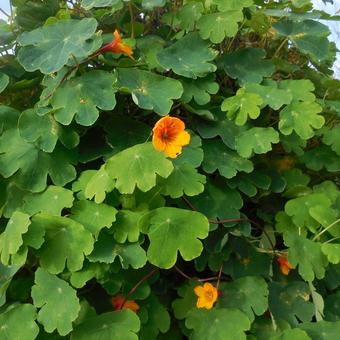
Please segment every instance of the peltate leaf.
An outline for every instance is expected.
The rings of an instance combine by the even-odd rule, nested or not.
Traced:
[[[284,241],[286,246],[289,247],[288,256],[289,261],[294,267],[298,265],[299,273],[304,280],[309,281],[313,281],[315,277],[319,279],[323,278],[325,274],[325,269],[328,263],[326,256],[322,253],[320,244],[312,241],[298,234],[294,234],[286,233],[284,236]]]
[[[4,91],[4,90],[7,86],[9,83],[9,77],[5,74],[1,72],[0,73],[0,93]]]
[[[111,229],[114,235],[114,239],[119,243],[125,243],[127,239],[130,242],[137,242],[139,238],[140,231],[139,226],[139,221],[142,215],[140,212],[131,211],[122,209],[118,211],[117,218]]]
[[[90,254],[93,249],[94,240],[90,232],[79,223],[69,218],[52,216],[45,214],[39,214],[32,217],[32,222],[45,231],[45,241],[41,248],[36,252],[40,258],[41,267],[53,274],[57,274],[63,271],[65,266],[71,271],[76,271],[82,268],[84,256]]]
[[[221,57],[219,61],[221,65],[227,74],[231,77],[238,80],[240,84],[251,83],[260,83],[264,77],[270,77],[274,70],[274,66],[272,62],[268,60],[263,60],[266,54],[265,50],[257,48],[244,48],[246,49],[241,49],[234,52]]]
[[[204,185],[206,181],[205,176],[198,173],[195,168],[188,164],[183,164],[181,165],[174,165],[174,168],[170,176],[165,179],[160,181],[160,185],[162,186],[161,194],[170,196],[172,198],[178,198],[184,195],[190,196],[194,196],[200,194],[204,189]]]
[[[246,315],[237,309],[227,309],[223,308],[219,309],[215,308],[211,310],[195,309],[190,311],[186,320],[185,324],[189,329],[193,329],[193,333],[191,334],[190,339],[195,340],[204,340],[227,339],[232,335],[232,339],[237,340],[245,340],[246,336],[245,332],[250,329],[250,322]]]
[[[34,192],[38,192],[44,190],[46,186],[47,176],[49,175],[55,185],[63,186],[74,179],[76,175],[75,169],[71,163],[74,157],[65,149],[57,147],[51,155],[40,150],[33,144],[27,142],[21,138],[18,129],[11,129],[4,132],[0,138],[0,173],[6,178],[15,175],[13,178],[15,183],[20,187]]]
[[[102,203],[98,204],[92,201],[83,200],[81,201],[77,201],[73,206],[71,211],[72,213],[71,218],[81,224],[89,231],[95,236],[97,237],[101,229],[105,227],[110,228],[112,224],[116,218],[117,210],[113,207]]]
[[[89,261],[94,262],[109,263],[113,263],[117,257],[120,261],[122,267],[126,269],[130,266],[135,269],[142,268],[146,264],[147,260],[145,252],[141,246],[137,243],[130,243],[118,244],[113,237],[114,236],[102,232],[94,246],[93,252],[88,256]]]
[[[72,329],[72,323],[77,317],[80,310],[80,305],[75,291],[68,283],[54,275],[51,274],[40,268],[39,267],[35,273],[35,284],[32,288],[32,297],[34,305],[38,308],[41,308],[38,313],[38,321],[43,325],[46,332],[51,333],[56,329],[61,336],[68,334]],[[67,301],[67,308],[65,308],[65,301]]]
[[[36,317],[36,310],[34,306],[30,304],[18,304],[9,306],[5,311],[0,314],[0,338],[4,340],[22,339],[33,340],[36,338],[39,332],[39,328],[35,321]]]
[[[203,247],[199,239],[203,239],[208,236],[209,224],[207,218],[199,212],[167,207],[156,209],[150,212],[142,223],[142,231],[148,235],[150,243],[147,253],[148,261],[161,268],[167,269],[172,267],[176,263],[177,257],[177,252],[179,251],[183,259],[187,261],[191,260],[197,257],[201,254]]]
[[[320,322],[316,322],[300,323],[299,328],[303,330],[314,340],[314,339],[318,340],[337,339],[340,329],[340,321],[334,322],[322,321],[318,321]]]
[[[268,309],[268,291],[267,284],[262,277],[250,276],[245,276],[247,277],[240,278],[231,283],[221,285],[221,291],[224,293],[218,301],[218,306],[225,308],[235,308],[239,309],[246,314],[251,322],[254,321],[255,315],[261,315]]]
[[[260,111],[259,107],[262,103],[262,99],[259,95],[251,93],[247,93],[245,89],[241,87],[237,92],[235,96],[225,99],[222,103],[221,107],[222,111],[227,111],[227,117],[230,119],[235,119],[236,125],[241,126],[247,122],[248,118],[255,119],[259,117]]]
[[[333,151],[332,151],[330,147],[323,145],[321,145],[307,151],[302,155],[301,155],[300,159],[306,166],[308,168],[315,171],[319,171],[323,168],[330,172],[336,172],[340,171],[340,159],[338,155]]]
[[[263,105],[269,105],[272,109],[277,110],[281,108],[284,105],[290,104],[293,98],[292,94],[289,91],[278,88],[276,82],[270,82],[270,83],[262,85],[254,83],[247,83],[244,87],[246,91],[250,93],[254,93],[260,96],[263,101]]]
[[[149,190],[156,185],[156,177],[157,173],[161,177],[166,178],[171,174],[173,167],[171,161],[167,160],[164,154],[155,150],[151,143],[145,143],[143,144],[136,145],[117,154],[108,160],[105,168],[110,177],[117,180],[115,187],[122,193],[132,193],[136,187],[145,192]]]
[[[0,243],[1,263],[6,265],[10,265],[10,257],[16,254],[23,243],[22,235],[26,233],[31,222],[29,216],[29,215],[23,213],[18,211],[13,213],[11,218],[8,222],[6,227],[4,231],[0,236]]]
[[[333,127],[332,129],[328,129],[324,132],[323,137],[323,143],[327,145],[331,146],[331,148],[339,157],[340,155],[340,127]]]
[[[241,133],[241,134],[236,137],[236,141],[235,146],[237,151],[240,156],[247,158],[251,156],[253,152],[257,154],[262,154],[272,150],[272,145],[270,144],[275,144],[279,142],[279,133],[271,127],[265,128],[254,127]]]
[[[287,282],[274,282],[269,283],[269,308],[271,312],[276,320],[282,319],[288,321],[293,326],[297,326],[300,320],[304,322],[310,321],[314,314],[314,308],[313,303],[309,301],[310,295],[310,290],[307,283],[299,281]]]
[[[113,312],[108,312],[92,318],[87,319],[82,323],[76,327],[71,336],[71,340],[93,340],[104,339],[131,340],[138,340],[137,332],[139,331],[140,323],[138,316],[132,311],[126,309]]]
[[[200,31],[200,34],[203,39],[210,39],[214,43],[218,43],[222,42],[225,37],[234,37],[238,31],[238,23],[243,20],[243,14],[241,9],[236,10],[231,10],[226,12],[222,12],[203,15],[197,22],[197,26]]]
[[[208,73],[214,72],[216,70],[216,66],[210,62],[217,56],[217,52],[209,47],[211,45],[206,41],[202,40],[196,32],[194,33],[189,33],[169,47],[162,50],[158,55],[158,62],[166,69],[172,69],[176,74],[195,79],[198,77],[203,77]]]
[[[65,208],[71,208],[74,200],[72,191],[61,187],[55,186],[48,186],[44,192],[38,193],[34,193],[26,195],[23,199],[24,203],[23,206],[23,210],[27,213],[31,215],[35,215],[37,213],[42,212],[50,214],[50,215],[59,216],[61,215],[61,211]]]
[[[208,173],[213,173],[218,169],[219,173],[223,176],[227,178],[231,178],[236,176],[237,172],[243,171],[244,172],[249,173],[253,171],[253,166],[252,162],[240,156],[234,151],[231,150],[222,143],[224,142],[217,140],[206,140],[203,145],[204,154],[203,169]]]
[[[85,193],[84,191],[85,198],[91,199],[94,197],[95,202],[99,204],[103,202],[105,198],[107,193],[113,190],[115,185],[115,181],[111,178],[105,169],[105,164],[99,170],[95,172],[90,174],[89,172],[86,173],[87,179],[86,177],[87,182],[85,188]]]
[[[327,256],[329,262],[334,264],[338,264],[340,261],[340,244],[329,243],[325,243],[321,245],[321,249],[323,253]]]
[[[98,109],[109,111],[115,107],[116,103],[113,86],[115,79],[114,75],[102,70],[95,70],[86,73],[80,77],[74,78],[67,81],[60,87],[55,92],[51,100],[51,105],[55,111],[54,114],[55,119],[62,124],[69,125],[74,117],[77,123],[81,125],[88,126],[93,125],[97,119],[99,115]]]
[[[206,78],[194,80],[190,79],[182,79],[181,82],[183,86],[184,90],[181,100],[185,103],[189,103],[192,99],[199,105],[204,105],[210,102],[211,94],[216,94],[219,88],[219,84],[214,81],[214,76],[209,75]]]
[[[183,87],[179,81],[171,78],[158,75],[158,74],[143,70],[122,68],[118,70],[118,85],[122,88],[128,89],[132,96],[134,103],[143,109],[152,110],[161,115],[165,115],[169,113],[173,103],[173,99],[179,99],[183,92]]]
[[[18,38],[18,43],[23,47],[19,50],[18,59],[21,64],[27,71],[32,72],[39,69],[42,73],[48,74],[55,72],[61,69],[72,57],[77,58],[84,58],[100,47],[101,40],[94,36],[97,26],[97,21],[93,18],[87,18],[80,20],[63,20],[51,25],[40,27],[30,32],[24,32]]]
[[[164,305],[160,303],[158,298],[155,295],[151,294],[149,298],[144,302],[143,306],[147,312],[147,322],[142,324],[141,330],[139,334],[139,339],[144,340],[157,339],[158,333],[165,333],[169,330],[170,326],[170,316],[167,310]]]
[[[288,37],[291,42],[303,53],[308,54],[314,61],[320,62],[328,58],[330,46],[327,36],[330,34],[329,28],[325,25],[317,21],[312,20],[296,21],[289,20],[285,20],[274,24],[273,27],[278,31],[279,35]]]
[[[208,182],[205,186],[204,192],[196,197],[190,198],[190,200],[195,207],[197,209],[203,213],[209,218],[214,219],[239,218],[240,216],[239,209],[243,208],[242,207],[243,203],[241,196],[237,190],[233,190],[225,186],[218,186],[210,182]]]
[[[303,139],[308,139],[314,136],[313,128],[316,129],[320,129],[324,124],[325,120],[323,116],[318,115],[322,110],[321,106],[315,102],[294,102],[283,109],[280,113],[279,129],[283,135],[290,135],[294,131]]]
[[[28,142],[35,143],[42,151],[47,152],[52,152],[54,149],[58,140],[58,135],[61,133],[59,125],[55,120],[52,115],[39,116],[34,109],[28,109],[22,113],[18,122],[18,126],[20,133],[21,137]]]

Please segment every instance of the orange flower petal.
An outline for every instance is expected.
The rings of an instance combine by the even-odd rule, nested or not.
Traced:
[[[206,283],[202,286],[198,286],[194,288],[194,292],[198,297],[197,303],[196,304],[197,308],[202,308],[211,309],[216,301],[218,297],[218,293],[217,289],[213,285],[209,283]]]
[[[205,290],[204,289],[202,286],[197,286],[194,288],[194,292],[198,297],[202,295],[203,295]]]
[[[137,312],[140,308],[140,306],[133,300],[127,300],[122,307],[122,309],[129,309],[134,312]]]
[[[166,116],[159,119],[156,123],[153,128],[153,135],[152,139],[155,149],[159,151],[163,151],[168,157],[175,158],[181,153],[183,145],[184,146],[190,143],[190,134],[185,131],[185,126],[184,122],[179,119],[175,117]]]

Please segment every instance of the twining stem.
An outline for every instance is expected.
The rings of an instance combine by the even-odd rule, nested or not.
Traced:
[[[285,38],[281,43],[274,54],[273,57],[277,57],[278,55],[278,54],[285,44],[288,42],[288,38]]]
[[[223,267],[223,262],[222,262],[219,270],[217,282],[216,287],[217,291],[218,291],[220,283],[222,273]]]
[[[174,269],[185,278],[189,280],[195,280],[193,281],[203,282],[221,280],[221,276],[222,272],[218,275],[220,276],[214,276],[206,278],[198,279],[200,278],[195,278],[191,277],[185,273],[179,268],[178,268],[175,264]]]
[[[134,29],[134,23],[135,23],[134,19],[134,15],[132,5],[130,1],[128,4],[128,5],[131,21],[131,39],[134,39],[135,34]]]
[[[273,243],[271,239],[266,231],[261,225],[254,221],[248,218],[232,218],[228,219],[224,219],[218,220],[208,219],[209,223],[214,224],[220,224],[234,222],[248,222],[254,225],[259,229],[263,231],[264,234],[268,240],[271,246],[274,253],[275,253],[275,248]],[[183,201],[194,211],[198,211],[197,210],[193,204],[184,196],[182,196]]]
[[[125,304],[128,299],[137,289],[141,284],[147,280],[158,271],[158,268],[156,268],[141,278],[130,290],[124,299],[122,305],[121,304],[121,309],[123,308]]]
[[[332,242],[338,239],[340,239],[340,236],[336,237],[335,237],[322,243],[323,244],[331,243]]]
[[[324,229],[316,235],[313,237],[312,241],[314,241],[327,231],[332,227],[338,223],[339,221],[340,223],[340,219],[339,219],[335,221],[329,225]]]

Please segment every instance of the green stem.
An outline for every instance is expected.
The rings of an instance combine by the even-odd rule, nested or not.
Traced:
[[[329,225],[324,229],[316,235],[315,234],[314,238],[311,240],[314,241],[327,231],[332,227],[338,223],[340,222],[340,219],[339,219],[335,221]]]
[[[278,55],[278,54],[283,47],[288,41],[288,38],[285,38],[281,43],[276,51],[273,56],[273,57],[277,57]]]

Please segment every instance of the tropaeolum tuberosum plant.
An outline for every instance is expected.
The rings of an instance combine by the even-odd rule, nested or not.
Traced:
[[[340,82],[334,78],[331,70],[336,51],[335,45],[328,40],[329,30],[319,19],[338,20],[312,8],[311,1],[217,0],[84,0],[61,1],[13,0],[8,19],[0,23],[0,339],[12,340],[55,339],[87,340],[178,339],[208,340],[249,339],[339,339],[340,319]]]

